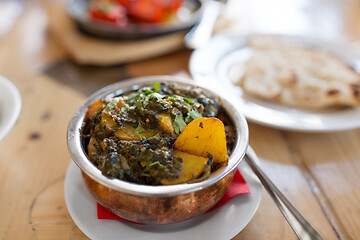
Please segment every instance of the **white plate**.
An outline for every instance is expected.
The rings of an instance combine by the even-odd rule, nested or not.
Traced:
[[[71,161],[66,174],[64,188],[66,205],[72,218],[79,228],[91,239],[125,239],[129,240],[133,239],[162,240],[181,240],[186,239],[209,240],[230,239],[237,235],[249,222],[254,215],[260,203],[262,196],[262,185],[258,179],[243,160],[239,167],[251,190],[251,194],[245,194],[237,196],[220,208],[196,218],[179,223],[157,226],[146,226],[128,223],[115,220],[97,220],[97,213],[96,202],[86,187],[83,181],[79,168]]]
[[[13,83],[4,77],[0,75],[0,142],[11,129],[15,123],[19,115],[21,107],[21,97],[17,89]]]
[[[190,71],[195,81],[202,85],[207,85],[217,91],[226,91],[228,95],[232,96],[234,100],[239,102],[241,109],[248,120],[271,127],[292,130],[321,132],[346,130],[360,127],[360,108],[335,109],[321,110],[317,111],[297,109],[251,97],[243,93],[241,88],[232,84],[242,75],[246,61],[251,57],[252,50],[248,45],[249,36],[217,35],[205,47],[195,50],[192,55],[190,61]],[[354,54],[348,46],[344,44],[329,42],[307,37],[283,36],[300,43],[304,43],[312,47],[323,49],[337,55],[358,71],[360,71],[360,58]]]

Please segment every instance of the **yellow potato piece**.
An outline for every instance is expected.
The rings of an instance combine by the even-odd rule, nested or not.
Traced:
[[[115,121],[112,117],[107,114],[103,112],[102,111],[102,116],[100,124],[108,130],[113,130],[117,128],[117,125]]]
[[[95,101],[95,102],[88,106],[88,110],[86,116],[86,118],[92,119],[94,115],[97,110],[103,108],[105,105],[106,104],[99,100]]]
[[[105,113],[104,112],[101,121],[101,125],[105,126],[107,129],[117,131],[113,134],[119,139],[122,140],[133,141],[137,141],[141,140],[146,139],[155,135],[156,135],[156,133],[151,131],[147,131],[147,130],[143,131],[138,134],[135,133],[136,128],[135,128],[130,125],[126,125],[122,127],[118,126],[115,121],[112,117]]]
[[[190,181],[199,177],[201,173],[203,173],[205,167],[209,159],[184,152],[178,150],[174,150],[173,155],[173,156],[178,158],[182,158],[183,162],[182,166],[182,170],[179,178],[171,179],[164,179],[160,182],[164,185],[168,185],[184,183]]]
[[[96,154],[97,152],[96,148],[94,144],[98,143],[97,142],[94,136],[92,136],[89,141],[88,148],[88,153],[91,157],[92,154]]]
[[[121,127],[118,128],[115,134],[116,138],[117,137],[121,140],[133,141],[137,141],[149,138],[157,134],[155,132],[147,131],[146,130],[142,132],[137,135],[135,132],[136,128],[133,127],[129,125],[128,125],[121,128]],[[140,135],[141,139],[139,137]]]
[[[175,148],[181,151],[187,152],[198,156],[207,157],[210,155],[214,158],[214,162],[219,163],[226,163],[228,160],[226,140],[225,129],[222,121],[216,118],[198,118],[189,123],[183,130],[178,137],[174,144]]]
[[[162,128],[164,132],[170,133],[174,135],[175,133],[173,126],[173,124],[171,116],[168,114],[161,113],[157,115],[158,123]]]

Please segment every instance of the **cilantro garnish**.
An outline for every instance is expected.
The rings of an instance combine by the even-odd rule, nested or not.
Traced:
[[[155,165],[159,165],[160,168],[164,168],[165,166],[158,161],[154,162],[153,162],[150,164],[148,165],[151,167]]]
[[[156,134],[155,135],[148,138],[147,137],[148,141],[150,139],[159,138],[160,136],[160,134],[158,133]]]
[[[196,119],[202,117],[202,114],[200,113],[195,109],[191,109],[190,105],[187,105],[188,109],[187,115],[184,122],[183,114],[177,115],[176,114],[174,121],[173,126],[176,134],[178,134],[183,131],[183,130],[187,125],[187,124]],[[192,99],[187,98],[181,98],[183,101],[191,105],[195,103],[191,100]]]
[[[121,98],[122,97],[116,97],[112,99],[111,99],[107,105],[106,106],[106,110],[109,112],[113,110],[118,103]]]
[[[146,89],[146,91],[142,94],[147,95],[154,93],[155,92],[151,89]]]
[[[201,118],[202,116],[202,114],[195,110],[190,110],[191,111],[188,111],[186,119],[185,117],[185,122],[188,123],[189,123],[194,120],[198,118]]]
[[[142,109],[146,107],[146,105],[144,103],[143,99],[139,99],[135,102],[135,106],[139,109]]]
[[[134,93],[136,94],[132,94],[132,95],[128,97],[127,102],[132,103],[136,102],[140,97],[140,94],[138,93]]]
[[[188,106],[188,111],[186,117],[181,114],[175,116],[173,125],[176,135],[183,131],[187,124],[196,119],[202,117],[202,114],[198,112],[194,106],[190,106],[195,104],[194,100],[190,98],[185,98],[181,96],[175,95],[170,96],[168,95],[163,95],[158,92],[162,85],[155,80],[153,88],[147,87],[142,88],[138,92],[131,96],[127,99],[127,103],[131,105],[132,107],[136,107],[141,112],[147,107],[151,100],[155,100],[159,102],[163,99],[169,100],[173,103],[179,101],[179,102]],[[135,131],[135,134],[142,140],[147,139],[141,136],[139,131]],[[156,135],[151,138],[155,138],[158,136]]]
[[[168,96],[167,98],[172,101],[175,101],[175,97],[173,96]]]
[[[146,173],[154,166],[157,165],[159,165],[160,168],[164,168],[165,166],[158,161],[154,162],[151,162],[152,155],[150,155],[147,160],[147,162],[146,166],[141,175],[144,176],[145,176],[149,177],[150,175]]]
[[[142,141],[143,140],[157,138],[161,137],[160,136],[160,134],[158,133],[148,138],[147,138],[144,136],[143,136],[139,134],[146,131],[155,132],[151,130],[146,130],[142,127],[140,121],[138,126],[134,131],[134,132],[138,138]]]
[[[155,99],[160,100],[165,97],[165,96],[155,92],[156,93],[151,93],[149,96],[149,100]]]
[[[139,139],[141,140],[145,140],[146,138],[143,136],[139,134],[146,131],[143,127],[142,128],[140,121],[138,126],[134,131],[134,132]]]
[[[184,98],[184,101],[192,105],[194,104],[194,101],[192,99],[188,98]]]
[[[186,126],[187,125],[184,120],[182,114],[180,114],[175,116],[174,122],[173,124],[175,133],[178,134],[183,131],[183,130]]]
[[[159,92],[160,88],[161,88],[161,84],[156,81],[154,83],[154,90],[155,92]]]
[[[158,101],[164,98],[165,96],[155,91],[148,87],[144,87],[136,93],[132,95],[127,99],[127,103],[134,106],[140,110],[144,110],[147,106],[148,105],[150,100],[156,100]]]
[[[127,104],[125,104],[121,109],[119,114],[122,113],[126,113],[130,110],[135,108],[135,106],[130,106]]]

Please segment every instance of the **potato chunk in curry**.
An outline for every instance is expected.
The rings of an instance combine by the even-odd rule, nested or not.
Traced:
[[[198,156],[207,157],[211,156],[214,158],[214,162],[221,163],[226,163],[228,160],[225,131],[224,124],[219,119],[215,118],[199,118],[189,123],[185,129],[181,132],[174,144],[175,148]]]

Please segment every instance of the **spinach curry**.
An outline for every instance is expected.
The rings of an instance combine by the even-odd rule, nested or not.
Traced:
[[[181,132],[191,121],[200,117],[216,117],[221,119],[225,124],[228,152],[232,150],[234,139],[234,131],[219,105],[220,99],[206,95],[201,89],[177,84],[168,84],[155,82],[153,87],[144,87],[135,92],[125,95],[99,100],[90,105],[82,129],[82,136],[89,158],[102,172],[106,176],[140,184],[150,185],[173,184],[171,180],[179,178],[182,169],[183,161],[174,149],[173,145],[177,137]],[[207,178],[212,170],[216,169],[220,165],[213,162],[213,158],[209,155],[209,160],[204,165],[200,175],[191,179],[188,183],[200,181]]]

